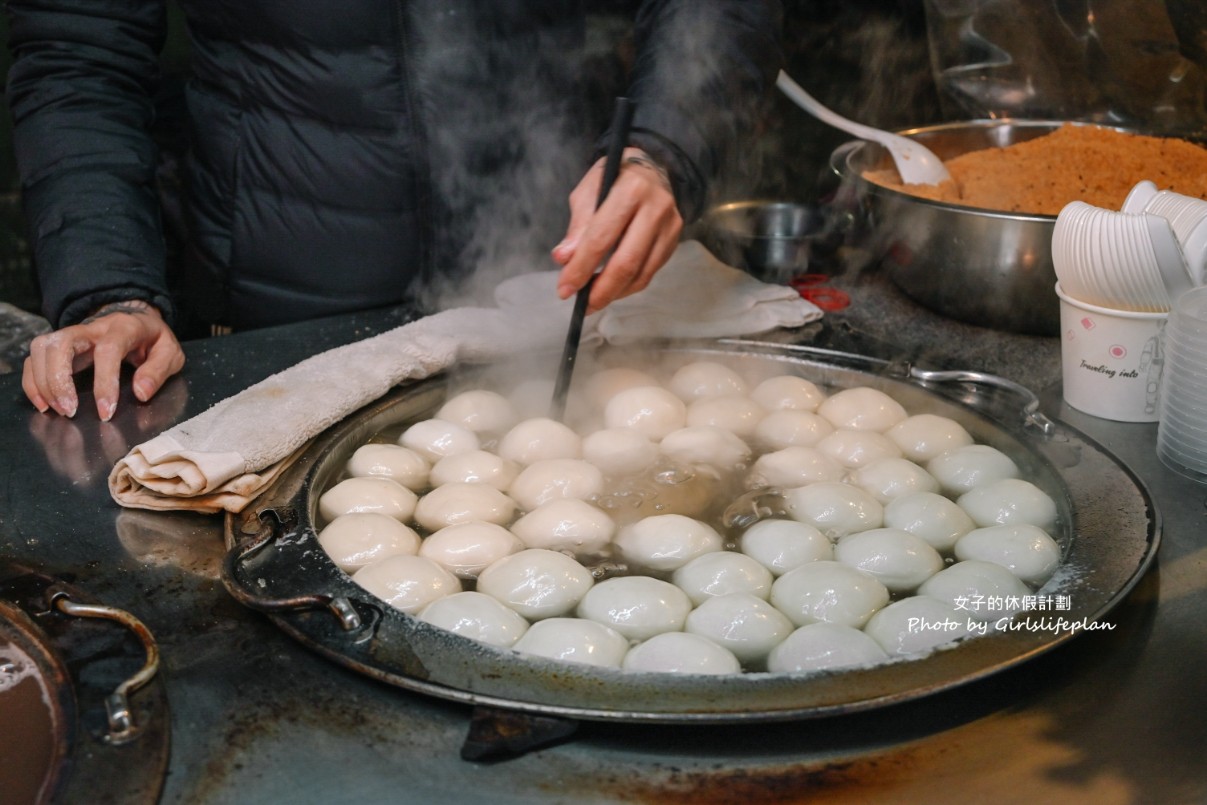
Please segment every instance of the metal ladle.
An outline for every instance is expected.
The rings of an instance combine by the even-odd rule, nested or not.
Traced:
[[[908,138],[851,121],[837,114],[821,104],[781,70],[777,79],[777,86],[786,96],[803,109],[825,123],[862,139],[878,143],[889,152],[904,183],[936,185],[951,178],[941,159],[924,146]]]

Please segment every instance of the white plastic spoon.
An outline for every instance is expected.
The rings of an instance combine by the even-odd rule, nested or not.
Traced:
[[[949,179],[950,175],[940,159],[930,150],[918,143],[905,137],[854,122],[842,117],[821,104],[781,70],[777,79],[777,86],[786,96],[803,109],[827,124],[865,140],[876,142],[888,150],[904,183],[936,185]]]

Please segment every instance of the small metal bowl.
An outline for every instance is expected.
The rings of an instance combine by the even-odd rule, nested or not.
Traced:
[[[725,203],[713,208],[704,216],[701,239],[706,247],[725,263],[744,270],[757,278],[770,282],[784,283],[808,270],[814,248],[827,231],[825,215],[816,208],[797,203],[782,201],[750,200]]]
[[[854,187],[862,222],[867,226],[873,252],[880,257],[892,280],[909,296],[936,312],[955,319],[995,329],[1038,335],[1059,334],[1059,304],[1053,291],[1056,281],[1050,246],[1057,216],[1000,212],[919,198],[871,183],[862,177],[864,171],[890,165],[885,149],[870,142],[854,141],[841,145],[832,153],[831,166],[846,186]],[[898,132],[924,144],[945,160],[976,150],[1007,146],[1047,134],[1065,124],[1061,121],[982,120],[939,125]]]

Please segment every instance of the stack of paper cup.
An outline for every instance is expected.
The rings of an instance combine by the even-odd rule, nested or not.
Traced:
[[[1157,454],[1167,467],[1201,482],[1207,482],[1207,285],[1180,295],[1170,315],[1165,334],[1165,365],[1160,387],[1160,417],[1157,435]]]
[[[1134,186],[1119,212],[1071,201],[1058,215],[1053,234],[1052,253],[1061,312],[1062,368],[1065,402],[1080,411],[1115,421],[1158,422],[1160,379],[1166,361],[1163,333],[1169,310],[1181,296],[1207,281],[1207,201],[1161,190],[1147,180]]]

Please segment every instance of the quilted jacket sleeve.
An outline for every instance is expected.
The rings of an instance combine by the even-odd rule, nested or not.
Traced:
[[[637,105],[630,142],[644,149],[668,168],[681,215],[690,222],[702,213],[709,184],[732,156],[744,132],[749,132],[760,104],[782,64],[782,4],[775,0],[646,0],[638,12],[636,32],[637,57],[630,92]]]
[[[165,28],[164,0],[11,0],[8,5],[12,62],[6,91],[13,119],[13,137],[27,221],[44,300],[44,313],[57,327],[77,322],[102,303],[134,298],[148,299],[170,317],[171,309],[164,276],[165,249],[154,183],[156,150],[149,131],[154,114],[152,100]]]

